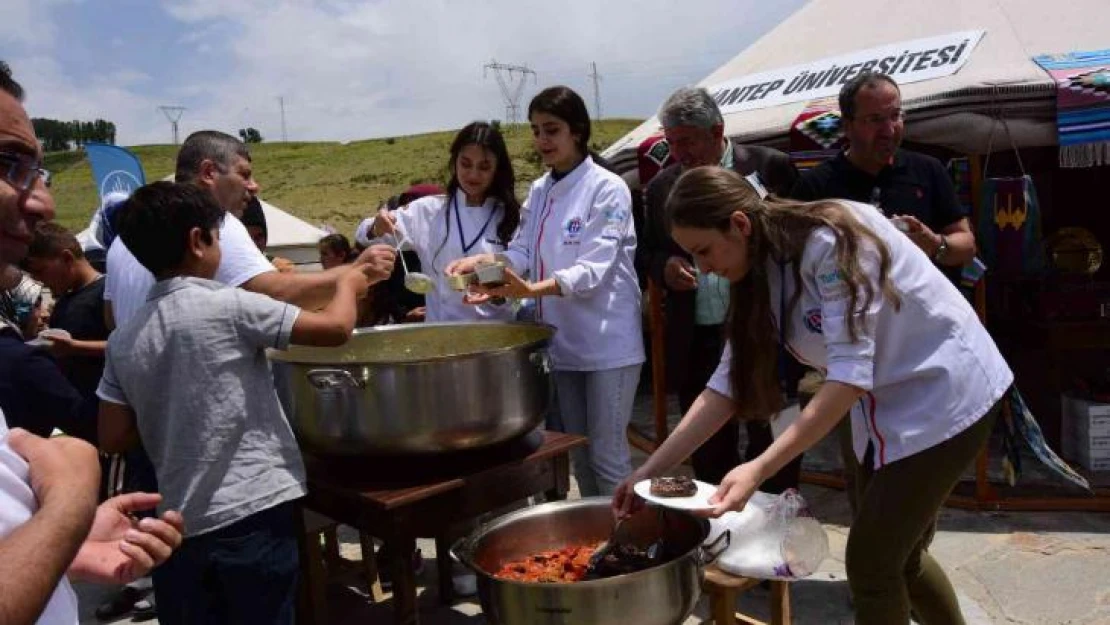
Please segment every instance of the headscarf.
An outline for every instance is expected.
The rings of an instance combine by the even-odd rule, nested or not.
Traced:
[[[16,286],[6,290],[0,291],[0,316],[3,322],[20,332],[32,313],[41,303],[44,289],[42,285],[31,278],[26,274],[22,274],[20,280]]]

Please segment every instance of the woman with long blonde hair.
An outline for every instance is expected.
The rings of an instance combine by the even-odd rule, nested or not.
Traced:
[[[729,345],[713,378],[666,442],[614,493],[613,508],[622,516],[638,505],[631,487],[636,481],[666,473],[729,419],[771,419],[782,407],[780,369],[785,351],[826,374],[826,381],[799,416],[762,455],[731,470],[710,500],[713,516],[740,509],[764,479],[821,440],[846,413],[850,414],[855,452],[862,465],[859,506],[848,540],[846,563],[859,625],[908,623],[911,607],[921,623],[964,623],[951,584],[927,551],[940,506],[987,439],[1000,402],[1014,377],[972,308],[930,260],[873,207],[843,200],[803,203],[770,197],[764,200],[736,173],[718,167],[691,169],[676,182],[667,203],[672,237],[693,256],[700,270],[713,272],[730,280]]]

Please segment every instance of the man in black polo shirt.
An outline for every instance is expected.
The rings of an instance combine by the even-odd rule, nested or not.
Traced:
[[[959,280],[959,269],[975,256],[975,242],[966,211],[958,203],[954,186],[943,165],[935,158],[899,148],[905,127],[899,87],[893,79],[883,74],[867,72],[857,76],[844,85],[838,97],[848,148],[834,158],[803,174],[794,185],[791,196],[804,202],[835,197],[873,204],[889,217],[954,281]]]

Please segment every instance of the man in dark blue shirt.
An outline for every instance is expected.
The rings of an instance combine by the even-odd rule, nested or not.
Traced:
[[[791,197],[804,201],[839,198],[872,204],[893,220],[951,279],[958,280],[960,268],[975,256],[975,242],[966,211],[958,202],[954,186],[943,165],[935,158],[900,148],[905,126],[899,88],[894,80],[883,74],[867,72],[855,77],[844,86],[839,96],[843,127],[849,147],[836,157],[801,175],[793,187]]]

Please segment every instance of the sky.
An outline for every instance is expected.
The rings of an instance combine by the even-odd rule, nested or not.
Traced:
[[[110,120],[117,125],[117,143],[130,145],[171,142],[171,127],[158,106],[185,106],[180,122],[181,137],[200,129],[236,130],[253,126],[271,141],[283,137],[279,97],[284,101],[287,138],[292,141],[343,141],[455,129],[475,119],[506,119],[505,104],[494,72],[483,68],[492,61],[531,68],[520,104],[525,111],[530,97],[546,86],[563,83],[581,93],[595,114],[591,63],[597,63],[602,117],[650,117],[671,89],[701,80],[804,4],[805,0],[571,0],[542,2],[521,0],[2,0],[4,17],[0,21],[0,55],[27,90],[26,107],[33,117]]]

